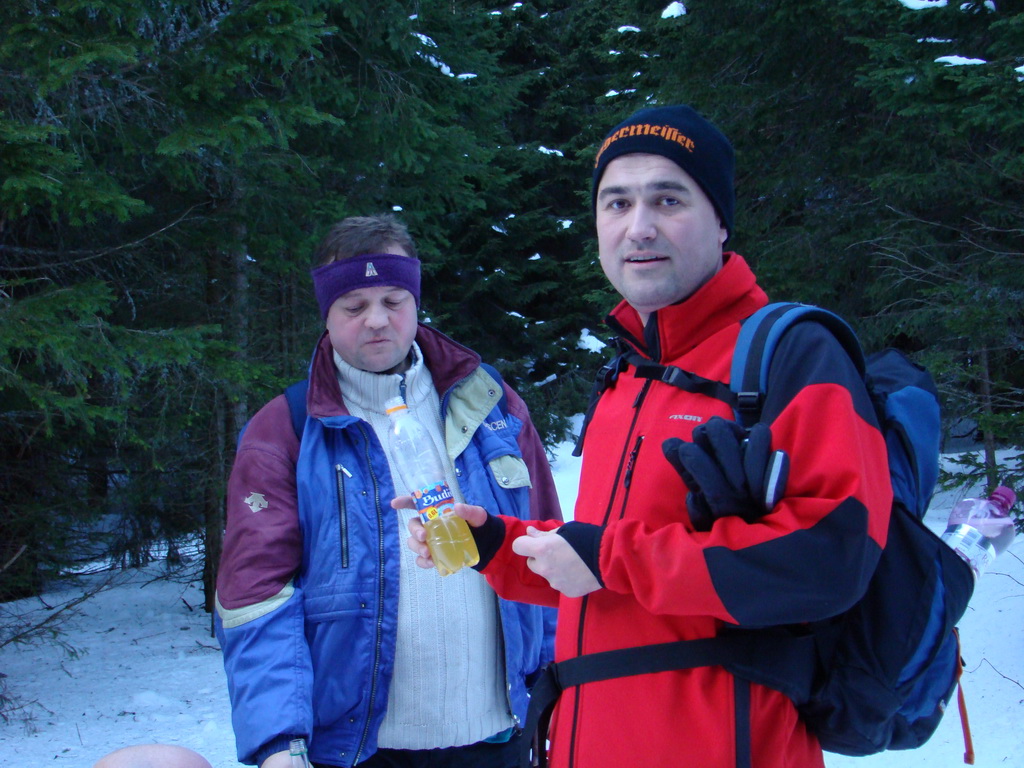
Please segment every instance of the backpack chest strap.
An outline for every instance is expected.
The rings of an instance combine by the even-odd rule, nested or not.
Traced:
[[[661,382],[688,392],[705,395],[721,401],[735,409],[737,404],[737,395],[726,385],[719,381],[703,377],[675,366],[656,363],[636,353],[626,355],[627,360],[635,369],[635,376]]]

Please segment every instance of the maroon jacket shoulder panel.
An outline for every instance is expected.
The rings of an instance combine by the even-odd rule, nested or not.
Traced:
[[[299,444],[293,428],[285,395],[277,395],[253,416],[244,432],[229,479],[226,500],[227,532],[218,575],[217,592],[220,603],[228,610],[257,603],[275,596],[288,584],[301,562],[301,537],[299,533],[295,473]]]

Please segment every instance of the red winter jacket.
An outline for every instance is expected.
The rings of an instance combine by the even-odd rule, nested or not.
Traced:
[[[861,378],[833,335],[815,323],[804,323],[788,332],[775,353],[762,419],[772,427],[773,447],[787,451],[792,464],[785,497],[770,513],[752,524],[735,517],[718,520],[709,532],[694,531],[685,508],[686,486],[662,454],[662,442],[672,436],[688,438],[694,427],[716,415],[732,419],[731,407],[715,399],[636,377],[630,367],[602,394],[586,433],[575,521],[594,524],[600,542],[594,558],[604,587],[583,598],[564,598],[529,570],[509,546],[527,524],[507,519],[503,545],[483,571],[501,595],[559,606],[555,660],[602,651],[677,640],[712,637],[725,625],[756,627],[806,622],[834,615],[851,606],[863,592],[885,541],[891,497],[885,445]],[[597,681],[566,690],[555,711],[550,734],[552,768],[674,767],[731,768],[736,765],[736,711],[733,677],[720,666]],[[645,328],[633,308],[622,302],[608,320],[626,342],[651,359],[728,384],[732,353],[741,322],[768,301],[743,258],[728,253],[723,270],[687,300],[655,312]],[[816,738],[805,729],[789,699],[772,689],[751,685],[750,738],[753,768],[812,768],[824,765]]]

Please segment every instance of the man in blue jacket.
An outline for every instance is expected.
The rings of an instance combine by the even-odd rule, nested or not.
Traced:
[[[392,216],[353,217],[336,224],[317,250],[313,282],[326,329],[310,362],[306,420],[301,440],[296,436],[285,396],[275,397],[253,417],[241,440],[228,486],[226,534],[217,587],[217,629],[224,653],[239,760],[266,768],[289,766],[288,745],[292,738],[306,738],[314,766],[515,766],[518,734],[525,717],[528,681],[552,656],[552,609],[500,600],[482,576],[469,567],[447,577],[419,569],[402,543],[409,511],[391,509],[390,500],[408,490],[396,486],[393,458],[387,453],[385,401],[401,394],[414,417],[427,427],[446,461],[446,477],[456,499],[523,519],[560,519],[559,505],[543,447],[521,398],[484,366],[476,353],[417,321],[421,276],[415,246],[404,226]]]

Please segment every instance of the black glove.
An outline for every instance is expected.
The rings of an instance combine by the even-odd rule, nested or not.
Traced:
[[[692,442],[686,442],[679,438],[670,438],[661,445],[665,456],[683,479],[689,490],[686,501],[691,520],[696,530],[707,531],[719,517],[738,516],[751,523],[770,511],[784,494],[789,465],[787,454],[783,451],[771,451],[771,429],[764,423],[757,423],[748,431],[737,423],[717,416],[693,429]]]

